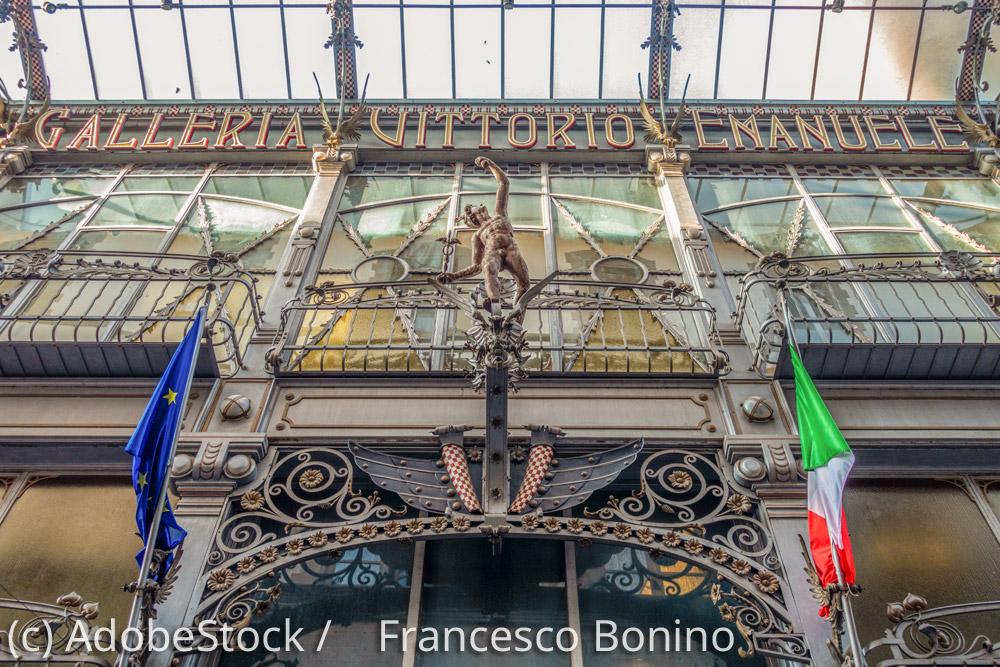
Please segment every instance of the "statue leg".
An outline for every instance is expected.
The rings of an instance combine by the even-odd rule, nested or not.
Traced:
[[[494,251],[487,251],[482,261],[482,265],[484,276],[485,289],[487,298],[486,308],[489,312],[492,303],[501,304],[501,289],[499,279],[499,273],[503,266],[503,261],[500,255]]]
[[[504,261],[505,267],[515,280],[516,288],[515,303],[519,300],[530,287],[530,281],[528,269],[526,262],[516,247],[509,247],[506,251]]]

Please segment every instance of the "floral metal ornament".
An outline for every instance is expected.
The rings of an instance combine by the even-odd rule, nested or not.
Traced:
[[[206,585],[211,591],[223,591],[229,588],[233,583],[235,578],[233,572],[227,568],[211,571],[207,580]]]

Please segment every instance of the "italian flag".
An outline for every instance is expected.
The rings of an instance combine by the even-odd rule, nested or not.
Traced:
[[[846,585],[855,582],[855,570],[842,502],[844,487],[855,458],[806,371],[796,350],[792,346],[791,355],[794,370],[797,411],[803,466],[807,472],[808,498],[808,524],[811,554],[823,587],[839,581],[831,548],[835,548]],[[822,607],[820,616],[827,616],[828,608]]]

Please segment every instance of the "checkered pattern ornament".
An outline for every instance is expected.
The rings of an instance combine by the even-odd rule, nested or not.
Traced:
[[[522,512],[538,490],[545,473],[554,455],[554,448],[548,445],[536,445],[531,448],[524,478],[517,494],[508,511],[513,514],[518,514]]]
[[[449,444],[442,446],[441,453],[452,484],[468,512],[482,512],[481,507],[472,484],[464,448],[458,445]]]

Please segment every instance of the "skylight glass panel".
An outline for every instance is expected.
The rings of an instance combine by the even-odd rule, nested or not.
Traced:
[[[816,6],[816,10],[806,9],[802,10],[786,9],[779,3],[775,11],[767,80],[766,98],[771,99],[809,99],[812,83],[821,12],[821,0],[785,0],[784,4],[794,3],[799,5]]]
[[[240,99],[236,67],[235,51],[232,35],[232,26],[229,9],[189,7],[185,11],[185,16],[195,89],[195,97],[201,99]]]
[[[407,38],[405,46],[407,95],[412,98],[452,98],[450,13],[448,9],[421,8],[419,9],[404,9],[404,26]]]
[[[550,75],[551,11],[547,8],[516,8],[504,12],[505,28],[505,98],[545,99],[550,97]]]
[[[599,91],[601,23],[601,13],[599,9],[576,8],[556,8],[554,51],[554,97],[582,99],[597,98]]]
[[[862,70],[864,59],[864,46],[871,14],[871,10],[846,10],[841,13],[826,12],[823,25],[815,92],[815,100],[857,100],[859,96]],[[847,6],[871,5],[867,0],[847,0]]]
[[[24,90],[17,87],[18,83],[24,76],[19,52],[12,52],[7,49],[0,49],[0,76],[7,88],[8,92],[13,99],[24,99]],[[91,87],[89,84],[89,72],[88,70],[84,83],[89,95]]]
[[[277,8],[243,8],[235,12],[235,21],[243,86],[243,97],[249,99],[280,99],[288,97],[285,69],[285,51],[281,31],[281,15]]]
[[[957,52],[957,48],[965,41],[972,12],[967,11],[960,15],[944,11],[936,10],[925,20],[920,42],[912,94],[913,100],[943,100],[954,99],[954,91],[955,81],[959,74],[963,55]]]
[[[896,100],[905,99],[907,95],[920,16],[920,11],[902,10],[875,10],[871,41],[863,94],[863,99],[872,100]]]
[[[180,12],[176,11],[163,12],[158,5],[153,9],[143,9],[134,11],[147,96],[150,99],[191,99],[192,93],[188,74]]]
[[[371,74],[368,86],[368,96],[372,99],[398,99],[408,96],[408,91],[404,91],[402,72],[400,17],[400,11],[396,9],[368,8],[354,8],[355,32],[364,44],[364,48],[355,51],[358,75],[362,82],[367,74]],[[410,39],[419,39],[419,35],[413,35]],[[327,21],[325,25],[329,26],[331,22]]]
[[[720,61],[718,95],[719,99],[756,99],[761,97],[763,89],[767,41],[770,18],[770,10],[760,9],[730,9],[728,1],[725,13]]]
[[[86,19],[94,70],[96,74],[99,99],[135,100],[143,99],[142,89],[130,14],[127,9],[87,9]]]
[[[705,9],[683,9],[683,14],[675,19],[674,34],[682,47],[682,51],[673,51],[672,57],[669,97],[680,98],[686,78],[690,73],[691,78],[688,90],[688,99],[712,99],[714,95],[714,84],[720,11]]]
[[[605,25],[604,62],[603,97],[614,99],[635,99],[638,94],[637,73],[642,72],[645,90],[645,80],[649,67],[649,51],[642,49],[642,44],[650,34],[651,12],[650,7],[614,8],[606,8]]]
[[[455,9],[456,88],[457,97],[465,99],[488,99],[500,97],[500,65],[501,51],[500,28],[500,9]]]
[[[96,99],[93,86],[81,19],[81,11],[73,9],[52,13],[34,12],[40,39],[48,46],[43,55],[54,99],[62,100],[83,99]],[[3,77],[12,95],[15,95],[17,81],[24,76],[20,61],[19,54],[10,54],[14,69],[8,70],[9,64],[4,60]]]
[[[324,16],[322,20],[318,20],[315,9],[287,8],[284,10],[288,49],[289,73],[291,81],[292,97],[298,99],[315,99],[317,95],[316,84],[312,75],[314,71],[321,83],[324,99],[334,99],[339,97],[336,81],[334,51],[323,46],[332,31],[331,22]],[[363,52],[369,50],[367,48],[358,51],[358,62],[362,59]],[[363,83],[364,78],[359,65],[358,73]],[[357,25],[357,9],[354,16]]]

